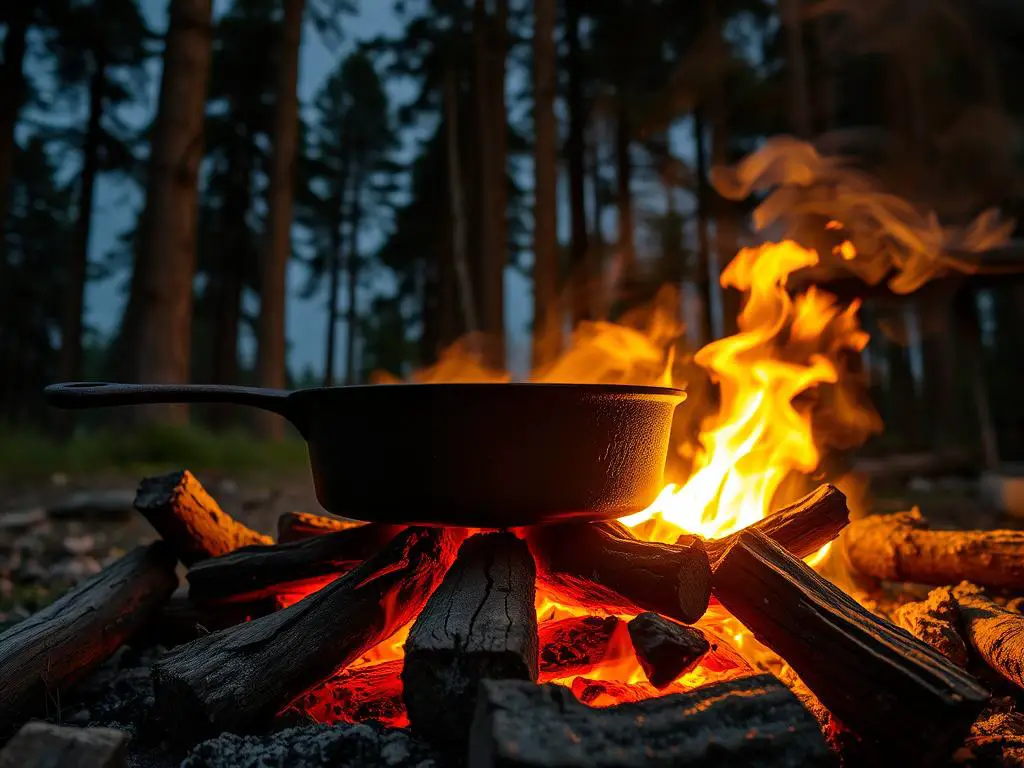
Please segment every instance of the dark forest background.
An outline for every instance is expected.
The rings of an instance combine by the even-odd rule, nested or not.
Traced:
[[[61,436],[97,423],[92,415],[71,420],[44,407],[41,387],[58,380],[243,383],[274,387],[361,383],[380,369],[404,377],[472,330],[486,333],[485,364],[507,367],[505,285],[510,270],[525,274],[532,287],[533,364],[544,365],[562,348],[573,322],[613,318],[650,301],[664,284],[677,286],[692,347],[733,330],[738,297],[717,289],[717,274],[740,246],[755,241],[748,214],[756,201],[734,202],[718,196],[708,182],[710,167],[736,162],[774,134],[811,139],[823,154],[843,153],[882,179],[890,190],[961,224],[990,206],[1017,217],[1024,201],[1023,4],[1001,0],[395,0],[399,34],[363,42],[337,61],[309,108],[300,111],[297,86],[300,47],[316,34],[334,51],[358,5],[354,0],[234,0],[215,20],[210,0],[169,0],[167,30],[149,29],[136,0],[40,0],[0,3],[0,223],[0,431],[44,430]],[[832,285],[842,299],[864,298],[863,321],[873,337],[864,360],[887,433],[875,444],[884,450],[943,450],[986,462],[1024,458],[1024,285],[1009,268],[998,276],[951,274],[906,297],[858,282]],[[326,295],[322,373],[289,369],[285,329],[288,262],[302,263],[306,293]],[[144,192],[144,205],[113,253],[89,253],[98,178],[127,178]],[[134,412],[132,419],[256,431],[261,437],[280,437],[281,421],[218,408],[164,408]],[[86,282],[130,272],[128,301],[116,335],[105,339],[83,324]],[[147,68],[156,60],[161,73],[151,121],[139,132],[122,116],[146,102]],[[257,339],[255,360],[247,363],[238,346],[242,328]],[[611,297],[592,288],[612,268],[618,277]],[[405,82],[412,98],[396,104],[387,85]],[[999,256],[1007,266],[1024,262],[1013,242]],[[359,247],[366,231],[379,233],[374,250]]]

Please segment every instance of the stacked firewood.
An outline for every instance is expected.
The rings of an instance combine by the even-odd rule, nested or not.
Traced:
[[[928,631],[910,632],[871,613],[801,561],[843,532],[849,517],[844,495],[830,485],[726,539],[710,542],[687,536],[670,545],[641,541],[619,523],[580,523],[511,531],[483,531],[362,524],[295,512],[280,519],[277,543],[226,515],[189,472],[181,472],[143,481],[135,504],[163,539],[127,556],[44,611],[0,636],[0,729],[5,737],[29,717],[50,714],[61,691],[81,679],[126,641],[159,643],[170,648],[153,667],[155,725],[185,744],[225,732],[259,733],[285,713],[327,722],[372,720],[412,728],[442,750],[480,766],[595,765],[610,754],[615,766],[686,760],[759,765],[825,765],[835,762],[813,713],[821,713],[887,758],[918,764],[946,758],[963,745],[991,695],[966,669],[958,650],[935,650],[936,637],[960,637],[964,647],[985,646],[985,635],[1012,629],[977,590],[961,587],[949,593],[956,617],[928,617]],[[715,600],[791,667],[803,700],[773,676],[765,674],[694,625]],[[615,684],[597,673],[602,667],[632,657],[639,662],[647,681]],[[688,691],[677,682],[698,664],[719,672],[718,682]],[[368,653],[405,629],[404,657],[371,662]],[[537,617],[538,591],[582,614],[566,618]],[[990,650],[992,667],[1008,680],[1020,679],[1015,656]],[[868,523],[857,523],[847,544],[857,564],[856,536]],[[187,587],[178,589],[178,562],[187,566]],[[908,566],[902,551],[896,569]]]

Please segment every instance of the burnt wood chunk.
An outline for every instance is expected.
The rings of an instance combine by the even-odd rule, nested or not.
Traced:
[[[306,583],[322,584],[325,578],[347,572],[381,549],[403,529],[399,526],[368,524],[284,544],[245,547],[219,557],[211,558],[195,565],[188,572],[191,599],[197,602],[250,601],[292,591]]]
[[[0,768],[123,768],[126,764],[128,735],[122,731],[106,728],[83,728],[65,727],[42,722],[31,722],[24,725],[0,752]]]
[[[207,605],[194,602],[188,596],[188,587],[180,587],[151,618],[144,629],[136,637],[136,641],[141,641],[147,645],[161,645],[168,648],[190,642],[211,632],[227,628],[271,613],[277,609],[274,599],[268,598],[251,602],[236,602],[227,604]]]
[[[917,764],[947,759],[961,742],[990,695],[975,679],[927,645],[905,631],[871,613],[772,540],[757,531],[743,531],[732,544],[716,570],[716,594],[725,607],[751,631],[758,640],[781,656],[820,700],[839,720],[865,740],[883,745],[888,756]]]
[[[959,616],[957,605],[950,588],[944,587],[933,590],[924,601],[905,604],[896,609],[892,617],[895,623],[919,639],[927,643],[958,666],[966,668],[969,661],[968,649],[958,628]]]
[[[186,470],[148,478],[142,481],[136,494],[135,507],[171,547],[178,558],[188,566],[207,558],[226,554],[239,548],[251,545],[270,545],[273,539],[249,528],[225,513],[191,473]]]
[[[938,586],[956,584],[965,580],[983,587],[1011,590],[1024,588],[1024,531],[999,530],[991,531],[933,531],[917,511],[888,515],[873,515],[854,521],[844,535],[843,541],[850,563],[857,572],[880,580],[905,581]]]
[[[507,532],[475,535],[464,542],[454,564],[413,625],[405,645],[405,662],[402,673],[403,693],[411,725],[416,731],[445,748],[464,750],[479,683],[482,679],[538,680],[538,635],[535,605],[535,564],[526,542]]]
[[[341,722],[359,723],[371,720],[393,727],[404,727],[409,724],[402,696],[401,670],[402,659],[388,661],[356,667],[345,670],[306,692],[290,705],[288,712],[296,712],[317,723],[330,724]]]
[[[603,663],[617,660],[624,657],[629,650],[628,643],[613,641],[614,636],[624,628],[618,617],[580,616],[542,622],[538,628],[539,646],[539,681],[546,681],[585,674],[592,671]]]
[[[279,517],[277,526],[278,536],[278,543],[287,543],[325,534],[337,532],[364,525],[360,522],[310,513],[293,511],[284,513]]]
[[[989,667],[1003,678],[1020,689],[1024,689],[1024,616],[1001,607],[985,596],[982,590],[976,586],[965,582],[954,588],[953,593],[959,612],[960,622],[967,639],[977,655]]]
[[[681,625],[654,613],[646,612],[636,617],[628,623],[628,631],[638,659],[649,681],[655,688],[662,689],[693,668],[710,649],[711,645],[703,633],[698,629]]]
[[[711,567],[703,543],[697,539],[682,545],[638,541],[626,527],[618,523],[590,523],[542,526],[530,529],[529,540],[538,560],[538,576],[541,583],[550,588],[564,602],[614,613],[636,614],[649,610],[689,624],[697,621],[708,608],[711,590]]]
[[[314,594],[278,612],[206,636],[171,651],[154,665],[155,710],[162,722],[186,739],[197,739],[223,731],[249,732],[263,727],[296,697],[339,671],[412,620],[441,579],[454,554],[456,534],[449,530],[411,527],[402,532],[378,554]]]
[[[780,545],[796,557],[803,558],[814,554],[826,544],[835,539],[849,523],[849,513],[845,495],[832,485],[825,484],[798,501],[771,514],[751,525],[749,529],[759,531]],[[736,534],[705,542],[711,564],[714,570]],[[677,544],[684,544],[695,538],[685,534],[677,540]]]
[[[484,681],[473,722],[468,761],[470,768],[620,768],[651,766],[689,766],[707,768],[729,765],[768,768],[812,768],[836,764],[814,718],[785,686],[769,674],[709,685],[684,694],[673,694],[596,710],[579,702],[567,688],[551,684],[539,686],[519,681]]]
[[[0,634],[0,738],[33,715],[51,712],[61,693],[108,658],[152,616],[170,596],[178,584],[175,556],[165,542],[159,542],[130,552],[47,607]]]

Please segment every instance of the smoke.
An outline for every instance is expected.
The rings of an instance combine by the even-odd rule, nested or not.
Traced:
[[[847,270],[873,286],[885,280],[893,293],[906,294],[915,291],[931,279],[951,272],[974,273],[980,270],[980,254],[1006,244],[1016,224],[993,209],[986,210],[965,226],[943,225],[936,214],[882,189],[879,181],[841,157],[824,157],[809,143],[790,137],[776,137],[732,168],[718,167],[711,170],[711,184],[722,196],[738,201],[758,192],[767,194],[754,211],[753,222],[757,231],[779,226],[783,236],[807,243],[811,225],[818,231],[825,222],[837,222],[832,228],[842,236],[835,249],[821,249],[821,266],[831,270]]]

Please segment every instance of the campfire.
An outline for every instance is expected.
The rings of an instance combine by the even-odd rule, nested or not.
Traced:
[[[1024,587],[1024,533],[930,531],[919,513],[851,520],[846,495],[819,474],[827,451],[853,444],[880,425],[864,398],[856,361],[868,338],[857,322],[857,303],[841,306],[822,290],[789,295],[789,276],[818,264],[818,253],[788,241],[742,250],[722,275],[723,284],[747,294],[737,333],[703,347],[691,360],[717,384],[717,400],[679,447],[687,479],[667,485],[651,508],[616,521],[488,530],[364,524],[301,512],[282,516],[275,542],[226,515],[188,471],[143,480],[135,504],[162,539],[131,554],[0,638],[0,724],[17,725],[125,643],[143,636],[168,648],[153,665],[152,727],[185,746],[224,733],[266,732],[279,722],[364,723],[411,729],[442,755],[477,766],[698,764],[831,765],[837,760],[930,764],[1002,748],[1005,739],[987,716],[1020,728],[1013,716],[990,707],[992,692],[1024,687],[1019,641],[1024,617],[985,595]],[[594,322],[581,329],[573,347],[537,380],[676,384],[680,362],[665,351],[666,321],[655,312],[633,327]],[[855,600],[854,574],[881,581],[907,581],[946,588],[885,618]],[[454,354],[418,376],[421,381],[481,380],[493,374]],[[187,565],[187,586],[177,590],[175,563]],[[786,506],[776,500],[795,497],[819,480],[827,481]],[[837,247],[846,259],[855,248],[847,241]]]

